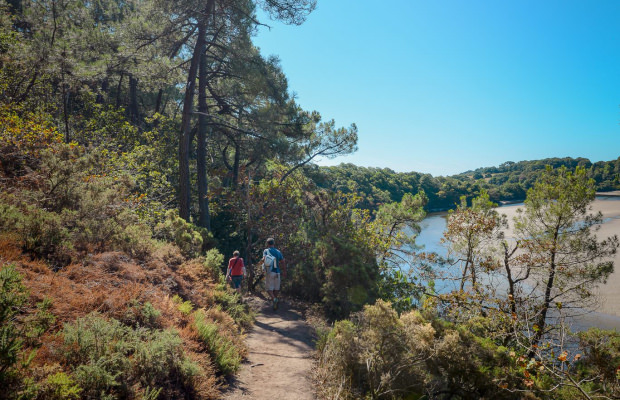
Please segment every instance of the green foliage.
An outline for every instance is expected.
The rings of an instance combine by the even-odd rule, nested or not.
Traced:
[[[224,255],[220,253],[217,249],[209,249],[205,255],[203,264],[205,268],[209,272],[215,282],[225,283],[225,277],[221,269],[222,265],[224,265]]]
[[[379,277],[372,232],[368,229],[370,225],[370,218],[368,213],[355,209],[356,198],[340,194],[322,193],[312,199],[308,212],[308,218],[302,238],[313,245],[301,244],[310,250],[300,261],[296,270],[291,273],[291,283],[297,293],[307,296],[311,300],[320,300],[329,318],[336,319],[344,317],[352,311],[359,310],[365,304],[373,300],[377,294],[377,284]]]
[[[581,349],[583,349],[583,357],[579,357],[581,354],[573,356],[573,360],[577,362],[578,373],[580,378],[586,378],[594,376],[599,378],[592,381],[590,392],[600,392],[607,393],[611,398],[620,396],[620,333],[616,331],[604,331],[596,328],[592,328],[578,334]]]
[[[173,210],[169,210],[166,214],[164,222],[157,225],[155,229],[155,235],[157,238],[173,242],[180,248],[184,256],[189,258],[196,257],[202,252],[203,239],[201,233],[190,223],[179,217],[177,213]]]
[[[191,380],[192,376],[183,375],[199,373],[199,368],[188,366],[188,361],[182,351],[182,341],[174,330],[151,330],[144,328],[132,328],[122,324],[116,320],[107,320],[98,314],[94,313],[65,325],[63,330],[64,344],[60,354],[65,362],[72,366],[72,373],[84,396],[97,396],[106,395],[114,398],[127,396],[139,388],[153,388],[165,386],[170,379]]]
[[[509,399],[514,395],[502,388],[506,386],[522,389],[507,350],[482,337],[470,333],[468,328],[455,326],[440,320],[428,320],[415,310],[400,316],[392,309],[389,303],[378,301],[375,305],[367,306],[349,321],[341,321],[335,324],[320,351],[318,373],[322,395],[326,397],[389,399],[418,398],[441,398],[442,394],[449,393],[455,398],[486,398]]]
[[[159,318],[161,315],[161,311],[157,310],[149,301],[143,304],[134,299],[131,302],[125,313],[124,317],[122,318],[122,322],[128,325],[136,328],[141,327],[151,328],[151,329],[160,327]]]
[[[184,300],[179,296],[175,294],[172,299],[172,300],[177,306],[178,310],[184,314],[185,315],[189,315],[192,313],[193,309],[193,305],[190,300],[186,301],[182,301]]]
[[[240,295],[235,291],[231,290],[228,284],[222,280],[213,290],[213,297],[215,301],[227,314],[231,316],[237,325],[246,329],[250,329],[254,322],[254,314],[251,310],[248,305],[243,303]]]
[[[80,399],[82,389],[76,384],[75,380],[65,373],[63,372],[58,372],[47,377],[44,385],[44,389],[40,392],[40,395],[47,399],[54,400],[63,400]]]
[[[414,262],[415,258],[415,253],[418,249],[415,240],[420,231],[419,223],[425,216],[424,206],[428,200],[424,192],[413,195],[406,193],[400,203],[389,203],[381,205],[371,226],[375,233],[375,237],[372,244],[381,269],[381,278],[379,282],[379,292],[382,299],[391,301],[394,307],[400,312],[411,309],[419,300],[421,295],[421,284],[415,275],[418,269]]]
[[[14,386],[18,377],[17,364],[23,344],[21,333],[15,323],[15,317],[19,312],[20,307],[27,301],[28,295],[26,289],[21,282],[21,275],[15,270],[14,266],[8,265],[3,265],[0,270],[0,383],[3,387],[8,388]]]
[[[594,291],[598,284],[605,281],[614,269],[612,258],[620,244],[617,235],[599,241],[594,232],[597,226],[602,223],[602,213],[591,213],[591,203],[594,199],[595,189],[594,181],[588,178],[585,169],[578,167],[573,173],[562,167],[555,171],[549,167],[541,177],[528,192],[524,207],[515,218],[515,232],[523,254],[519,256],[518,261],[523,270],[544,289],[530,294],[527,300],[534,309],[523,313],[533,315],[528,323],[535,324],[537,329],[533,342],[537,344],[544,334],[550,308],[555,306],[561,312],[575,307],[588,308],[594,298]]]
[[[132,210],[129,192],[132,183],[125,174],[108,175],[102,153],[94,152],[87,153],[81,148],[71,145],[56,145],[42,152],[38,171],[29,177],[33,189],[22,189],[16,195],[5,195],[0,198],[0,223],[21,240],[24,250],[36,256],[47,259],[54,268],[60,268],[70,263],[77,251],[121,249],[139,257],[145,257],[151,251],[150,228],[132,226],[137,220]]]
[[[152,253],[156,246],[156,242],[151,237],[152,232],[150,226],[143,224],[133,224],[124,228],[124,230],[116,234],[114,238],[115,243],[118,248],[134,258],[144,260]]]
[[[416,172],[398,173],[386,168],[366,168],[348,164],[307,170],[308,174],[320,187],[350,193],[356,193],[362,197],[361,207],[376,210],[381,204],[400,201],[405,193],[425,192],[429,200],[426,206],[427,211],[449,210],[459,204],[462,196],[471,199],[484,188],[493,202],[523,200],[526,196],[526,192],[544,172],[546,164],[556,168],[563,166],[571,170],[579,166],[587,168],[587,175],[595,180],[597,190],[602,191],[616,190],[620,188],[620,159],[606,162],[599,162],[592,164],[589,160],[582,158],[551,158],[535,161],[507,162],[497,167],[480,168],[476,170],[448,177],[434,177]]]
[[[51,313],[50,309],[52,305],[52,300],[46,297],[44,300],[37,304],[37,312],[32,316],[26,318],[24,322],[26,327],[25,336],[27,340],[26,344],[32,347],[39,345],[38,340],[56,321],[56,316]]]
[[[219,371],[226,375],[233,374],[239,369],[242,359],[239,350],[232,341],[220,333],[218,325],[207,320],[203,311],[199,310],[193,314],[194,318],[194,325],[199,335],[201,340],[205,343],[212,358]]]
[[[9,393],[5,393],[10,398],[17,398],[18,394],[37,393],[39,387],[27,377],[27,368],[36,354],[36,349],[41,345],[40,338],[51,326],[55,321],[55,316],[50,313],[51,300],[47,298],[37,304],[37,312],[32,315],[21,316],[22,310],[28,299],[28,291],[22,283],[22,278],[13,265],[3,265],[0,270],[0,385]]]

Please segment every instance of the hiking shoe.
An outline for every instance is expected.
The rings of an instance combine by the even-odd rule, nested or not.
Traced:
[[[273,303],[273,309],[276,310],[278,309],[278,299],[276,298],[274,298]]]

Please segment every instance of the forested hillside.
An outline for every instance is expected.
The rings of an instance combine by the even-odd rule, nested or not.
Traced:
[[[547,166],[558,168],[564,166],[572,170],[578,166],[587,168],[587,175],[595,180],[597,191],[610,191],[620,189],[620,158],[613,161],[591,163],[587,158],[550,158],[541,160],[513,162],[506,162],[497,167],[482,168],[447,177],[413,172],[399,173],[386,168],[372,168],[360,167],[350,164],[342,164],[338,166],[314,168],[309,172],[320,187],[341,191],[345,193],[357,193],[363,197],[363,207],[373,209],[382,204],[401,200],[404,193],[416,193],[423,190],[429,199],[426,209],[432,211],[454,209],[460,202],[460,197],[465,196],[470,199],[477,195],[482,189],[487,191],[492,201],[499,203],[503,201],[523,201],[527,191],[541,175]]]
[[[293,261],[317,250],[304,239],[291,234],[292,222],[313,205],[340,208],[335,196],[320,198],[306,193],[312,188],[298,176],[301,168],[319,155],[329,157],[356,149],[356,125],[341,129],[315,111],[302,110],[291,96],[277,58],[261,55],[251,39],[258,23],[255,6],[260,5],[272,18],[299,25],[314,7],[314,1],[100,1],[2,1],[0,5],[0,378],[1,398],[143,398],[219,398],[223,383],[236,372],[245,353],[243,334],[251,326],[252,314],[226,286],[221,271],[226,255],[239,248],[248,262],[252,287],[258,280],[253,267],[266,237],[275,235],[284,251],[300,242],[287,256]],[[328,279],[312,272],[293,275],[291,282],[314,279],[317,286]],[[367,251],[359,250],[370,270],[377,265]],[[320,287],[307,285],[306,297],[318,298]],[[354,304],[347,300],[333,310],[344,313]],[[351,224],[344,209],[341,223]],[[305,227],[313,236],[315,227]]]
[[[297,104],[276,56],[263,55],[252,42],[261,8],[270,18],[301,25],[317,4],[312,0],[42,0],[0,0],[0,399],[219,399],[247,353],[243,336],[253,324],[252,311],[226,283],[221,272],[233,250],[240,250],[249,270],[244,291],[261,291],[262,268],[258,266],[266,238],[273,237],[286,258],[288,274],[281,289],[287,295],[313,304],[334,327],[319,334],[318,393],[325,398],[591,398],[599,394],[611,398],[620,396],[618,333],[595,330],[572,336],[559,316],[575,308],[586,310],[598,285],[612,273],[618,237],[596,238],[591,230],[601,219],[588,211],[596,189],[617,189],[619,161],[592,165],[582,159],[509,164],[450,177],[348,166],[320,168],[314,164],[318,157],[333,157],[357,150],[357,128],[351,120],[345,128]],[[414,242],[426,210],[454,207],[444,239],[458,256],[449,260],[420,252]],[[494,211],[492,200],[525,199],[525,212],[515,224],[521,240],[508,243],[500,233],[508,222]],[[460,283],[460,290],[442,293],[435,284],[443,278]],[[490,277],[502,280],[499,286],[490,285]],[[542,168],[545,163],[568,168]]]

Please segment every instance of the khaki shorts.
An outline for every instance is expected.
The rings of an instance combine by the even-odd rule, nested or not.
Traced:
[[[266,272],[265,285],[266,290],[269,291],[276,290],[280,290],[280,275],[279,273],[271,272]]]

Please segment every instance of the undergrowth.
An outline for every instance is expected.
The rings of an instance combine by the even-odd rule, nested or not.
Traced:
[[[220,269],[224,260],[211,233],[179,218],[175,211],[162,212],[162,205],[153,193],[139,193],[150,189],[146,182],[136,182],[121,162],[132,159],[131,153],[119,159],[107,147],[91,148],[61,143],[62,138],[45,119],[30,115],[25,119],[0,107],[0,120],[5,128],[0,131],[0,180],[4,188],[0,193],[0,388],[0,398],[21,399],[135,399],[152,400],[166,398],[210,399],[219,398],[223,378],[237,371],[246,352],[242,334],[254,321],[250,311],[224,282]]]
[[[233,374],[239,369],[242,359],[242,350],[229,338],[223,335],[218,324],[213,321],[208,321],[204,311],[198,310],[193,314],[195,327],[201,340],[205,343],[212,358],[219,370],[226,374]]]

